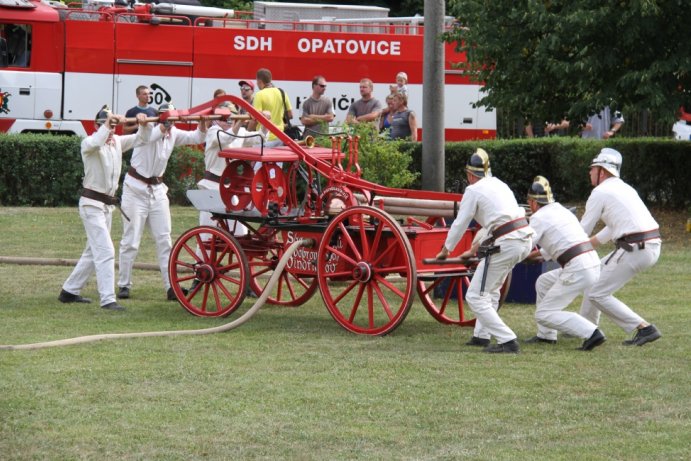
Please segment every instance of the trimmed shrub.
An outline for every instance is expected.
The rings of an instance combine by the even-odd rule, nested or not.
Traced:
[[[446,182],[450,186],[455,179],[464,179],[464,167],[468,157],[480,146],[490,154],[493,173],[510,185],[520,203],[524,202],[526,192],[534,176],[541,174],[549,179],[558,200],[566,203],[584,201],[590,193],[588,166],[603,146],[619,149],[623,156],[622,178],[634,187],[648,204],[675,209],[688,209],[691,205],[691,197],[688,191],[691,174],[691,143],[657,138],[622,138],[605,141],[596,141],[568,137],[527,139],[471,141],[446,144],[445,160]],[[36,134],[0,134],[0,206],[73,206],[77,203],[83,174],[79,138]],[[363,177],[375,183],[393,187],[419,188],[422,162],[422,143],[380,141],[375,132],[357,133],[361,134],[359,162],[363,169]],[[188,204],[185,193],[201,178],[204,169],[203,152],[193,146],[175,149],[164,176],[172,203]],[[125,153],[123,161],[123,173],[129,165],[130,153]]]

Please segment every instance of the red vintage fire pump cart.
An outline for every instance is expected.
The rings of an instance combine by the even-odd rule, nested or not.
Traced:
[[[429,263],[426,259],[435,257],[447,235],[446,223],[454,217],[461,194],[388,188],[362,179],[358,161],[358,137],[331,136],[331,148],[302,145],[291,139],[251,106],[235,96],[224,96],[186,111],[168,111],[161,117],[222,117],[215,105],[227,100],[242,108],[284,142],[282,147],[231,148],[220,152],[227,165],[220,179],[219,190],[189,190],[188,196],[197,209],[211,213],[219,226],[198,226],[184,232],[173,245],[169,266],[170,283],[184,308],[198,316],[228,316],[241,305],[249,288],[259,295],[264,291],[268,275],[272,273],[288,245],[299,239],[311,239],[315,244],[310,248],[301,248],[293,254],[268,298],[269,304],[298,307],[319,291],[330,314],[345,329],[358,334],[383,335],[392,331],[403,321],[410,309],[416,293],[429,313],[442,323],[470,326],[476,321],[463,310],[463,291],[472,272],[466,265]],[[470,248],[475,231],[469,230],[452,256]],[[239,223],[249,228],[247,235],[236,237],[233,232]],[[219,136],[232,134],[219,131]]]

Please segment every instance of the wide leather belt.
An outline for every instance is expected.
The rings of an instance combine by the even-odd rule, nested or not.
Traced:
[[[590,241],[586,241],[575,245],[565,251],[557,258],[557,262],[559,263],[562,268],[569,262],[574,258],[579,255],[594,250]]]
[[[119,198],[95,191],[90,189],[84,188],[81,193],[81,196],[91,199],[96,200],[108,205],[118,205],[120,201]]]
[[[514,231],[524,227],[528,227],[528,220],[524,217],[511,221],[503,224],[495,228],[491,233],[492,239],[495,240]]]
[[[220,176],[217,175],[207,170],[204,173],[203,178],[217,183],[220,183]]]
[[[645,248],[645,241],[660,238],[662,237],[658,229],[636,233],[628,234],[621,237],[615,241],[615,246],[629,252],[633,251],[634,247],[634,243],[639,249]]]
[[[128,170],[128,174],[137,179],[150,185],[155,185],[163,183],[163,177],[145,177],[138,173],[134,167],[130,166]]]

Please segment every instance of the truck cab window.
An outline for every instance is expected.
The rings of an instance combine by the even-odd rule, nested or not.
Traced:
[[[0,24],[0,65],[4,67],[29,67],[30,63],[31,49],[31,26],[20,24]]]

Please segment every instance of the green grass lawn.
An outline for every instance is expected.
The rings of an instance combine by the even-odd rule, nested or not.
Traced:
[[[255,459],[340,460],[345,459],[532,460],[691,460],[691,397],[689,297],[691,262],[688,234],[682,234],[663,246],[663,254],[656,267],[634,279],[618,295],[663,332],[662,340],[639,348],[620,345],[627,335],[606,318],[601,325],[609,340],[590,354],[576,350],[581,340],[561,338],[557,345],[523,345],[521,355],[490,355],[462,345],[473,331],[438,324],[417,301],[403,324],[389,336],[376,338],[348,334],[332,320],[318,294],[300,308],[264,307],[248,324],[227,333],[206,336],[120,340],[34,351],[0,351],[0,460],[134,459],[138,460]],[[62,305],[55,299],[72,267],[0,265],[0,344],[18,344],[102,333],[202,328],[219,325],[234,319],[205,319],[191,316],[176,303],[165,301],[160,273],[135,269],[133,294],[124,313],[104,311],[97,305]],[[0,255],[78,259],[86,239],[76,209],[0,208]],[[534,335],[533,305],[508,304],[501,313],[521,339]],[[197,215],[192,208],[173,208],[174,236],[197,224]],[[155,262],[153,242],[148,235],[143,241],[138,262]],[[117,246],[121,233],[121,219],[116,215],[112,233]],[[94,279],[82,294],[97,299]]]

